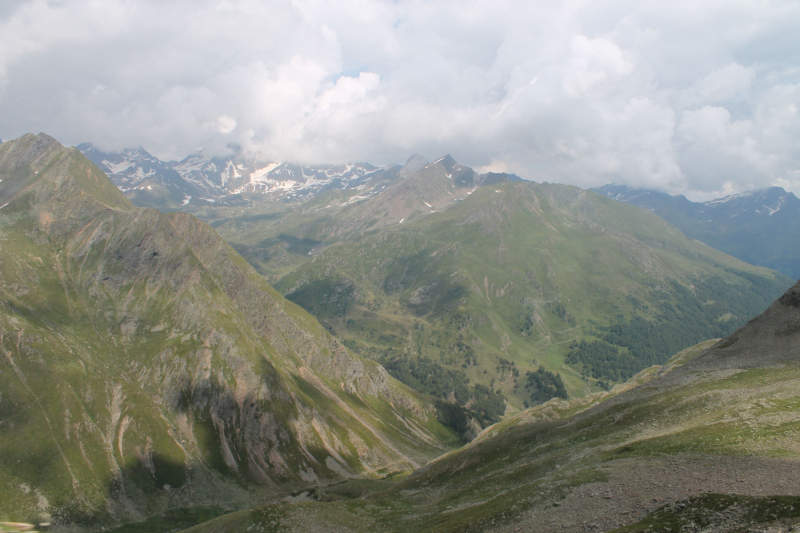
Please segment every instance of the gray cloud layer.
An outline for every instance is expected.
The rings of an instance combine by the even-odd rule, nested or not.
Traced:
[[[700,198],[775,184],[800,192],[800,30],[800,2],[729,0],[653,2],[630,1],[376,0],[66,0],[59,2],[5,0],[0,6],[0,138],[12,138],[29,131],[47,131],[66,143],[90,141],[107,150],[142,145],[160,157],[179,158],[199,148],[221,153],[230,142],[275,159],[308,163],[364,160],[376,163],[401,162],[413,151],[433,157],[448,153],[469,166],[516,172],[526,178],[591,186],[613,181],[683,193]]]

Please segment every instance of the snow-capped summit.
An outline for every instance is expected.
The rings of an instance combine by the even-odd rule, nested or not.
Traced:
[[[725,210],[728,216],[734,217],[749,213],[755,216],[772,216],[785,208],[800,212],[800,200],[791,193],[779,187],[772,187],[763,189],[750,191],[705,202],[704,205],[716,210]]]
[[[258,155],[246,156],[239,151],[228,157],[207,157],[198,152],[178,161],[163,162],[142,148],[124,150],[120,152],[102,152],[88,142],[76,147],[102,169],[123,192],[137,194],[151,191],[154,198],[149,201],[139,197],[139,203],[156,206],[169,205],[175,206],[194,201],[215,201],[227,195],[247,193],[302,198],[330,189],[346,189],[360,187],[384,169],[365,163],[337,165],[303,166],[271,161]],[[165,199],[165,191],[159,187],[169,189]]]
[[[75,147],[79,150],[102,170],[107,173],[114,183],[124,192],[137,189],[144,190],[150,187],[161,185],[176,192],[181,191],[185,188],[184,180],[172,167],[170,163],[162,161],[149,153],[142,147],[115,152],[103,152],[89,143],[84,143]]]
[[[357,187],[365,183],[370,177],[381,169],[365,163],[325,166],[313,166],[305,167],[285,163],[269,165],[250,174],[250,180],[237,188],[234,192],[258,192],[267,194],[271,193],[290,192],[303,196],[331,189],[345,189]]]

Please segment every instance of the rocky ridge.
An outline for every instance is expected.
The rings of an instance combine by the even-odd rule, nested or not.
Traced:
[[[187,214],[166,215],[151,209],[134,207],[97,167],[77,152],[43,134],[26,136],[0,145],[0,352],[0,513],[94,527],[147,517],[167,507],[203,504],[238,505],[271,491],[359,475],[378,476],[415,468],[437,454],[452,434],[436,422],[431,407],[375,363],[355,357],[303,310],[284,299],[208,226]]]

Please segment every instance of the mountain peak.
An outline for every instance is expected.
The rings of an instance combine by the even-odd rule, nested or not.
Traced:
[[[459,165],[449,153],[434,162],[434,164],[440,164],[446,168],[446,169],[451,170],[453,167]]]
[[[48,164],[56,153],[64,148],[56,140],[45,134],[34,135],[29,133],[22,136],[15,140],[4,142],[0,151],[0,173],[7,176],[0,184],[0,205],[9,203],[15,196],[41,178],[39,174]]]
[[[475,181],[476,175],[475,171],[471,168],[460,164],[449,154],[434,161],[434,164],[443,167],[447,176],[453,183],[454,187],[474,187],[477,185]]]
[[[787,191],[780,187],[773,186],[767,188],[748,191],[741,193],[703,202],[703,205],[713,208],[719,208],[724,206],[728,209],[733,209],[736,211],[732,216],[737,216],[742,213],[749,211],[759,214],[771,216],[785,207],[800,204],[800,200],[792,193]]]
[[[59,204],[63,204],[77,192],[93,199],[108,208],[126,210],[132,207],[129,201],[114,185],[103,172],[99,169],[76,148],[66,148],[55,139],[47,134],[41,133],[37,135],[27,134],[3,144],[0,150],[0,172],[6,176],[0,184],[0,201],[6,205],[33,186],[41,188],[37,182],[45,182],[56,185]]]
[[[417,153],[415,153],[409,157],[405,165],[400,169],[399,173],[401,177],[406,177],[418,171],[428,165],[428,161],[424,157]]]
[[[92,143],[88,142],[82,142],[74,147],[83,153],[84,153],[88,151],[97,151],[97,149]]]
[[[19,140],[24,140],[23,142],[28,146],[32,154],[36,154],[39,155],[47,153],[50,149],[62,149],[63,147],[56,139],[44,133],[40,133],[36,135],[30,134],[23,135]]]

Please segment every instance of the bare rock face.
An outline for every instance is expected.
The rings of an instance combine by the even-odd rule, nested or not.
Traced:
[[[800,282],[798,282],[777,301],[782,305],[786,307],[796,308],[800,308]]]
[[[134,207],[95,166],[74,149],[66,149],[49,136],[27,135],[0,147],[0,441],[0,515],[94,524],[145,517],[167,507],[218,501],[222,490],[234,506],[243,504],[265,491],[358,475],[377,475],[413,468],[442,451],[436,435],[443,434],[429,406],[387,375],[382,367],[352,355],[303,310],[285,300],[208,226],[188,215],[164,215],[154,210]]]

